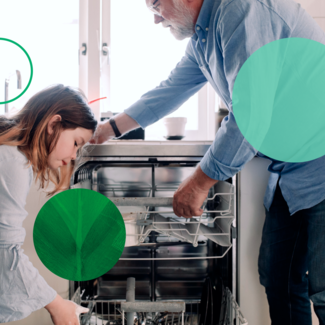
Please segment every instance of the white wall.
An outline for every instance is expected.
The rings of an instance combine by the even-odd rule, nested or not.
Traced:
[[[296,2],[300,3],[303,8],[313,17],[318,24],[323,30],[325,33],[325,0],[296,0]],[[312,314],[313,320],[313,325],[319,324],[318,320],[314,312],[314,310]]]
[[[270,162],[269,160],[260,158],[255,158],[246,164],[242,171],[238,174],[239,185],[238,189],[239,200],[238,205],[239,239],[239,258],[238,262],[239,276],[239,301],[242,312],[250,325],[264,325],[271,324],[268,308],[268,304],[264,289],[259,283],[258,266],[258,262],[259,248],[261,243],[262,231],[265,218],[265,213],[263,204],[263,200],[268,180],[269,174],[267,168]]]
[[[245,317],[248,321],[249,325],[264,325],[271,324],[269,316],[268,305],[266,295],[264,289],[259,283],[258,266],[258,261],[259,249],[261,242],[262,230],[265,218],[265,213],[263,203],[264,196],[268,180],[269,174],[267,170],[270,161],[262,158],[255,158],[248,163],[238,175],[239,183],[239,202],[238,206],[239,216],[239,260],[238,264],[239,272],[239,300],[241,309]],[[319,324],[318,320],[312,308],[312,315],[313,325]]]
[[[298,0],[300,1],[296,1],[301,4],[301,5],[315,20],[318,24],[323,30],[325,33],[325,0]],[[313,310],[312,309],[312,313],[313,325],[319,324],[318,320]]]
[[[311,15],[323,30],[325,31],[325,1],[323,0],[296,0],[296,2],[300,3],[303,8]]]

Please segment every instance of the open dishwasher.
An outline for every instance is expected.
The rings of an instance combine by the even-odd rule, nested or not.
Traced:
[[[110,141],[109,144],[87,146],[87,152],[79,161],[71,182],[71,188],[80,188],[91,189],[105,195],[117,205],[125,221],[127,235],[125,248],[120,259],[112,269],[97,279],[83,282],[70,282],[70,298],[91,310],[88,314],[81,317],[81,324],[121,324],[153,325],[164,324],[168,325],[181,324],[193,325],[224,324],[248,324],[242,314],[236,300],[237,281],[236,254],[236,178],[219,182],[210,189],[208,197],[204,204],[204,213],[200,216],[189,219],[175,217],[172,207],[172,197],[182,181],[192,174],[211,144],[207,142],[170,142]]]

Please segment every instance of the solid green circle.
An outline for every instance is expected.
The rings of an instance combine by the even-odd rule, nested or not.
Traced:
[[[325,154],[325,129],[324,125],[325,119],[325,45],[312,40],[301,38],[289,38],[275,41],[267,44],[252,54],[243,65],[238,74],[234,85],[232,99],[234,116],[239,129],[248,142],[257,150],[268,157],[285,162],[304,162],[319,158]]]
[[[33,233],[34,246],[40,259],[49,270],[60,277],[73,281],[85,281],[97,278],[109,271],[116,263],[119,259],[123,251],[125,245],[126,235],[125,225],[121,214],[115,205],[105,196],[95,191],[84,189],[72,189],[57,194],[44,204],[37,216],[34,226]]]
[[[0,38],[0,41],[7,41],[12,43],[19,47],[25,54],[27,56],[30,66],[31,71],[29,80],[27,85],[24,89],[19,95],[12,99],[7,101],[0,102],[0,104],[6,104],[14,101],[19,98],[26,92],[30,85],[33,77],[33,67],[31,59],[28,53],[27,52],[21,45],[14,41],[6,38]]]

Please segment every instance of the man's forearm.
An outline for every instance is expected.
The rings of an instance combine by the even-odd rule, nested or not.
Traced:
[[[115,133],[109,121],[100,124],[97,129],[93,137],[90,141],[91,144],[99,144],[104,143],[104,142],[114,138],[115,137]],[[123,112],[115,116],[114,117],[115,122],[117,127],[119,131],[122,135],[130,131],[139,127],[140,125],[133,119],[129,116]]]
[[[96,144],[94,143],[100,144],[115,137],[115,133],[109,121],[106,122],[101,124],[100,124],[96,131],[95,135],[94,136],[90,141],[90,143]],[[128,132],[139,127],[139,124],[133,119],[126,114],[125,113],[121,113],[113,117],[115,121],[117,127],[121,134],[127,133]]]
[[[199,165],[196,169],[193,175],[193,178],[195,182],[197,187],[202,190],[209,190],[214,184],[218,182],[218,180],[213,179],[208,176],[204,173]]]
[[[141,126],[136,122],[136,121],[126,114],[125,113],[121,113],[117,115],[114,118],[117,127],[121,134],[127,133],[128,132]]]

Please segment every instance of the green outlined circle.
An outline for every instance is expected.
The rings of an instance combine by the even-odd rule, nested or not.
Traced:
[[[25,88],[19,95],[12,99],[7,101],[0,102],[0,104],[6,104],[14,101],[21,97],[27,90],[29,87],[32,81],[33,75],[33,65],[30,57],[26,50],[19,44],[16,42],[12,40],[5,38],[0,38],[0,41],[5,41],[10,42],[16,45],[17,46],[24,52],[28,59],[30,66],[30,77],[26,87]]]
[[[115,204],[106,197],[98,192],[86,189],[71,189],[57,194],[45,203],[39,212],[35,221],[33,232],[33,237],[35,249],[40,259],[49,270],[58,276],[73,281],[85,281],[97,278],[109,271],[118,261],[124,249],[126,238],[126,231],[124,221],[121,214]]]
[[[256,150],[269,157],[280,161],[298,163],[310,161],[325,155],[325,129],[324,125],[325,119],[325,45],[312,40],[301,38],[288,38],[274,41],[260,48],[247,59],[240,70],[235,81],[232,97],[233,111],[238,127],[245,138]]]

